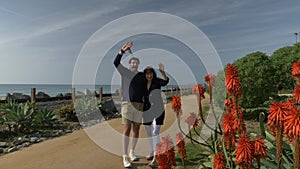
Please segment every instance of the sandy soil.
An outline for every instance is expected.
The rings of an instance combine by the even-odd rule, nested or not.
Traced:
[[[121,154],[122,156],[121,137],[122,126],[121,123],[121,119],[114,119],[107,122],[101,123],[86,129],[73,132],[73,133],[61,137],[46,141],[0,157],[0,168],[3,169],[114,169],[123,168]],[[144,126],[141,126],[141,138],[138,143],[136,150],[136,154],[141,158],[138,162],[134,162],[132,168],[144,169],[145,168],[151,168],[147,166],[148,162],[145,158],[149,150],[149,146],[146,138],[145,137],[145,131]],[[161,136],[169,135],[173,138],[173,142],[175,142],[175,136],[178,131],[178,129],[175,115],[170,104],[166,104],[166,114],[165,125],[162,127]],[[182,104],[183,114],[181,117],[182,121],[191,112],[197,112],[197,104],[195,96],[184,96],[182,99]],[[181,126],[185,127],[186,125],[183,121]]]

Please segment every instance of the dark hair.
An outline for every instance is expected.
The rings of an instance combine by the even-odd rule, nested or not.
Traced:
[[[139,65],[140,61],[137,57],[132,57],[131,59],[130,57],[129,64],[130,64],[132,60],[136,60],[138,63]]]
[[[149,72],[153,73],[153,80],[157,78],[157,75],[154,69],[155,68],[153,68],[149,66],[148,66],[144,69],[143,73],[145,74]]]

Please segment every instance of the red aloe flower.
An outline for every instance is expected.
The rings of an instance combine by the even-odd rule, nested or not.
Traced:
[[[193,112],[191,112],[189,116],[185,118],[185,122],[188,123],[189,126],[193,126],[195,129],[198,125],[198,120],[197,115]]]
[[[231,113],[228,113],[224,115],[222,127],[223,129],[224,135],[226,135],[230,133],[235,133],[238,129],[235,124],[234,126],[233,124],[236,120],[236,116],[235,115]]]
[[[240,166],[244,168],[252,168],[252,161],[254,157],[253,155],[254,149],[254,147],[250,140],[246,135],[247,134],[241,134],[239,138],[236,153],[236,159],[235,163]]]
[[[233,116],[235,118],[231,119],[234,120],[230,123],[232,126],[232,128],[240,134],[246,131],[246,127],[245,123],[243,119],[242,110],[240,106],[238,106],[237,110],[234,106],[230,111],[230,112]]]
[[[186,153],[185,144],[182,133],[177,133],[176,136],[176,141],[178,149],[178,154],[184,159],[188,158],[187,157]]]
[[[215,75],[213,74],[209,74],[205,76],[205,80],[209,87],[210,86],[214,86],[215,84]]]
[[[175,157],[175,151],[173,142],[170,136],[168,135],[162,138],[162,143],[164,146],[162,147],[166,147],[162,150],[164,150],[168,158],[168,162],[169,166],[176,166]]]
[[[210,102],[211,104],[212,102],[212,88],[215,84],[215,75],[211,74],[209,74],[205,76],[205,80],[209,88]]]
[[[171,167],[168,162],[169,162],[168,157],[164,151],[163,150],[163,145],[162,143],[158,143],[156,146],[156,150],[155,157],[157,159],[158,165],[158,169],[171,169]]]
[[[223,154],[224,153],[220,152],[216,154],[215,153],[214,160],[214,169],[225,169],[226,167],[225,159]]]
[[[300,83],[300,61],[297,61],[293,63],[292,71],[292,75],[296,80],[299,85]]]
[[[278,102],[273,102],[270,107],[269,110],[270,114],[268,116],[268,121],[267,123],[271,130],[274,130],[274,127],[278,126],[282,126],[283,124],[284,118],[286,117],[289,106],[292,103],[288,102],[282,103],[282,101]]]
[[[172,107],[176,114],[176,116],[177,118],[181,110],[181,101],[180,96],[173,96],[172,101]]]
[[[197,84],[199,85],[192,86],[192,93],[198,96],[199,96],[204,99],[205,98],[204,93],[205,93],[204,88],[201,84]]]
[[[297,102],[300,103],[300,85],[296,85],[294,89],[294,95]]]
[[[298,107],[293,103],[295,102],[289,102],[290,109],[284,119],[284,132],[287,137],[288,138],[293,142],[294,150],[294,168],[300,168],[300,141],[299,143],[300,137],[300,111]]]
[[[230,112],[226,114],[225,114],[223,118],[223,122],[222,125],[224,140],[226,148],[231,149],[233,149],[235,146],[235,137],[236,133],[239,129],[240,126],[237,118],[236,114]]]
[[[231,133],[227,133],[225,136],[225,133],[223,137],[224,139],[224,143],[226,148],[231,150],[235,149],[236,144],[235,146],[236,137],[234,132],[233,134],[231,131]]]
[[[230,112],[224,115],[223,121],[222,125],[224,138],[225,144],[227,148],[231,149],[235,147],[235,142],[236,138],[235,136],[237,132],[240,134],[246,132],[246,127],[243,119],[241,107],[237,108],[239,109],[232,108],[229,110]]]
[[[254,156],[257,158],[261,158],[266,159],[267,157],[266,150],[267,146],[266,146],[264,141],[262,137],[260,135],[255,142],[254,140]]]
[[[267,124],[272,132],[275,137],[276,135],[276,153],[277,167],[281,168],[280,167],[282,162],[282,156],[283,136],[283,130],[284,120],[289,111],[291,111],[295,107],[293,102],[289,99],[287,102],[283,103],[281,101],[279,102],[273,102],[270,107],[269,110],[270,114],[268,116],[268,120]]]
[[[284,119],[284,132],[288,138],[293,139],[300,139],[300,111],[296,106],[291,109],[290,110],[287,114]]]
[[[242,92],[242,90],[240,80],[238,76],[238,72],[234,64],[228,64],[226,67],[226,76],[225,83],[227,91],[230,96],[238,97],[241,96]]]
[[[234,106],[231,100],[230,99],[226,99],[224,102],[225,109],[228,111],[230,111],[233,107]]]
[[[292,70],[292,76],[294,77],[298,77],[300,74],[300,61],[297,61],[293,63]]]

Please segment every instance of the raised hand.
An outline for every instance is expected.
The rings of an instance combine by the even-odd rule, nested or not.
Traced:
[[[130,49],[133,45],[133,43],[131,42],[127,42],[122,48],[121,50],[124,52]]]
[[[164,72],[164,66],[161,62],[159,65],[159,70],[160,72]]]

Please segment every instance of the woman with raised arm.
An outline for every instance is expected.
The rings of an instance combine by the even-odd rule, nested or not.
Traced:
[[[160,129],[162,124],[163,126],[165,116],[164,103],[163,103],[161,87],[167,85],[169,81],[169,79],[166,75],[163,64],[159,64],[159,71],[161,72],[162,78],[158,78],[156,73],[154,69],[151,67],[146,67],[144,70],[144,74],[146,78],[147,82],[147,88],[144,100],[144,104],[143,123],[145,127],[149,141],[150,146],[151,150],[150,154],[145,158],[148,160],[152,160],[149,164],[149,166],[153,167],[157,165],[155,158],[155,152],[156,146],[160,141]]]

